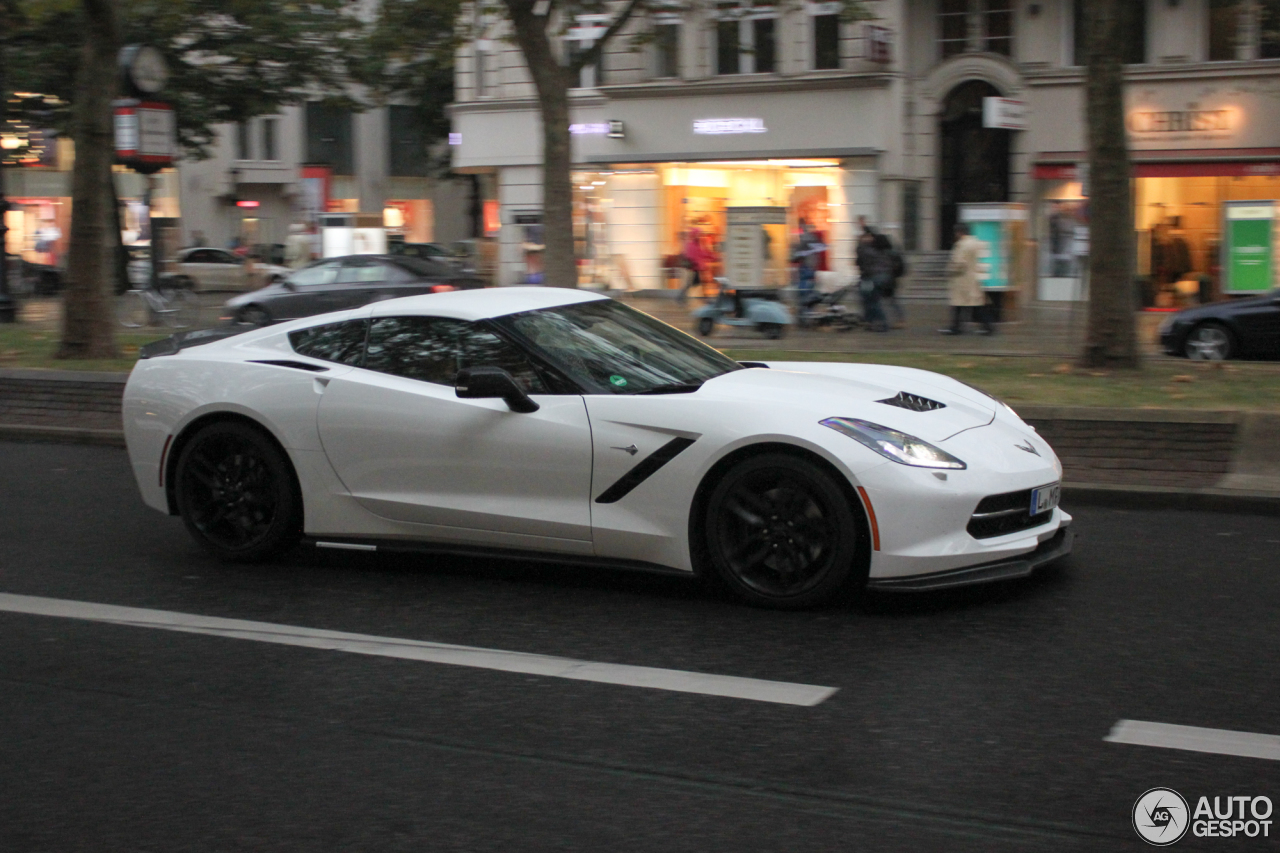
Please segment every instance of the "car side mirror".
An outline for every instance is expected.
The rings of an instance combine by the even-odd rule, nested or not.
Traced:
[[[297,287],[290,279],[284,277],[280,282],[283,288],[289,291],[296,291]]]
[[[455,393],[458,398],[473,399],[500,398],[506,402],[511,411],[519,413],[533,413],[541,407],[521,389],[509,372],[499,367],[476,367],[460,369],[455,380]]]

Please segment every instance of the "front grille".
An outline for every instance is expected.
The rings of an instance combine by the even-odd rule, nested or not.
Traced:
[[[920,396],[902,392],[894,397],[877,401],[883,404],[894,406],[917,412],[931,411],[945,408],[945,404]]]
[[[976,539],[985,539],[1029,529],[1049,522],[1053,514],[1052,510],[1035,515],[1030,513],[1031,489],[991,496],[983,499],[975,510],[967,527],[967,531]]]

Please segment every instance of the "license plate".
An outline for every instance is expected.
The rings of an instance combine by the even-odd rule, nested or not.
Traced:
[[[1031,515],[1038,515],[1056,508],[1059,504],[1061,489],[1060,482],[1036,488],[1031,491],[1030,509]]]

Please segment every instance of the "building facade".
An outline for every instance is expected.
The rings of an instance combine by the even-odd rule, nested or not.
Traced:
[[[803,218],[814,225],[831,247],[823,263],[839,275],[852,276],[853,239],[862,216],[910,251],[944,250],[965,204],[1006,203],[1024,206],[1028,247],[1019,280],[1030,296],[1048,300],[1080,298],[1079,260],[1087,250],[1084,102],[1082,0],[866,0],[873,21],[841,22],[837,4],[673,4],[635,19],[571,93],[575,167],[575,228],[582,262],[580,279],[635,288],[672,287],[663,270],[693,232],[721,250],[731,207],[768,207],[778,213],[765,228],[765,280],[785,281],[789,248]],[[1127,117],[1135,166],[1135,224],[1141,271],[1156,277],[1215,273],[1226,201],[1280,199],[1280,139],[1280,3],[1275,0],[1137,0],[1127,5]],[[476,20],[480,36],[458,52],[453,127],[455,169],[489,176],[486,225],[499,236],[502,283],[537,280],[541,198],[539,116],[529,75],[501,20]],[[1017,101],[1023,116],[1014,129],[987,126],[983,109],[990,97]],[[602,21],[587,17],[567,28],[566,54],[590,43]]]

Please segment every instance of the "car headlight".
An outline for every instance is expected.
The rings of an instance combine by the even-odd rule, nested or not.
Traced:
[[[920,439],[900,431],[858,419],[838,417],[822,419],[821,424],[854,439],[867,447],[893,461],[915,467],[942,469],[967,469],[967,464],[946,452]]]

